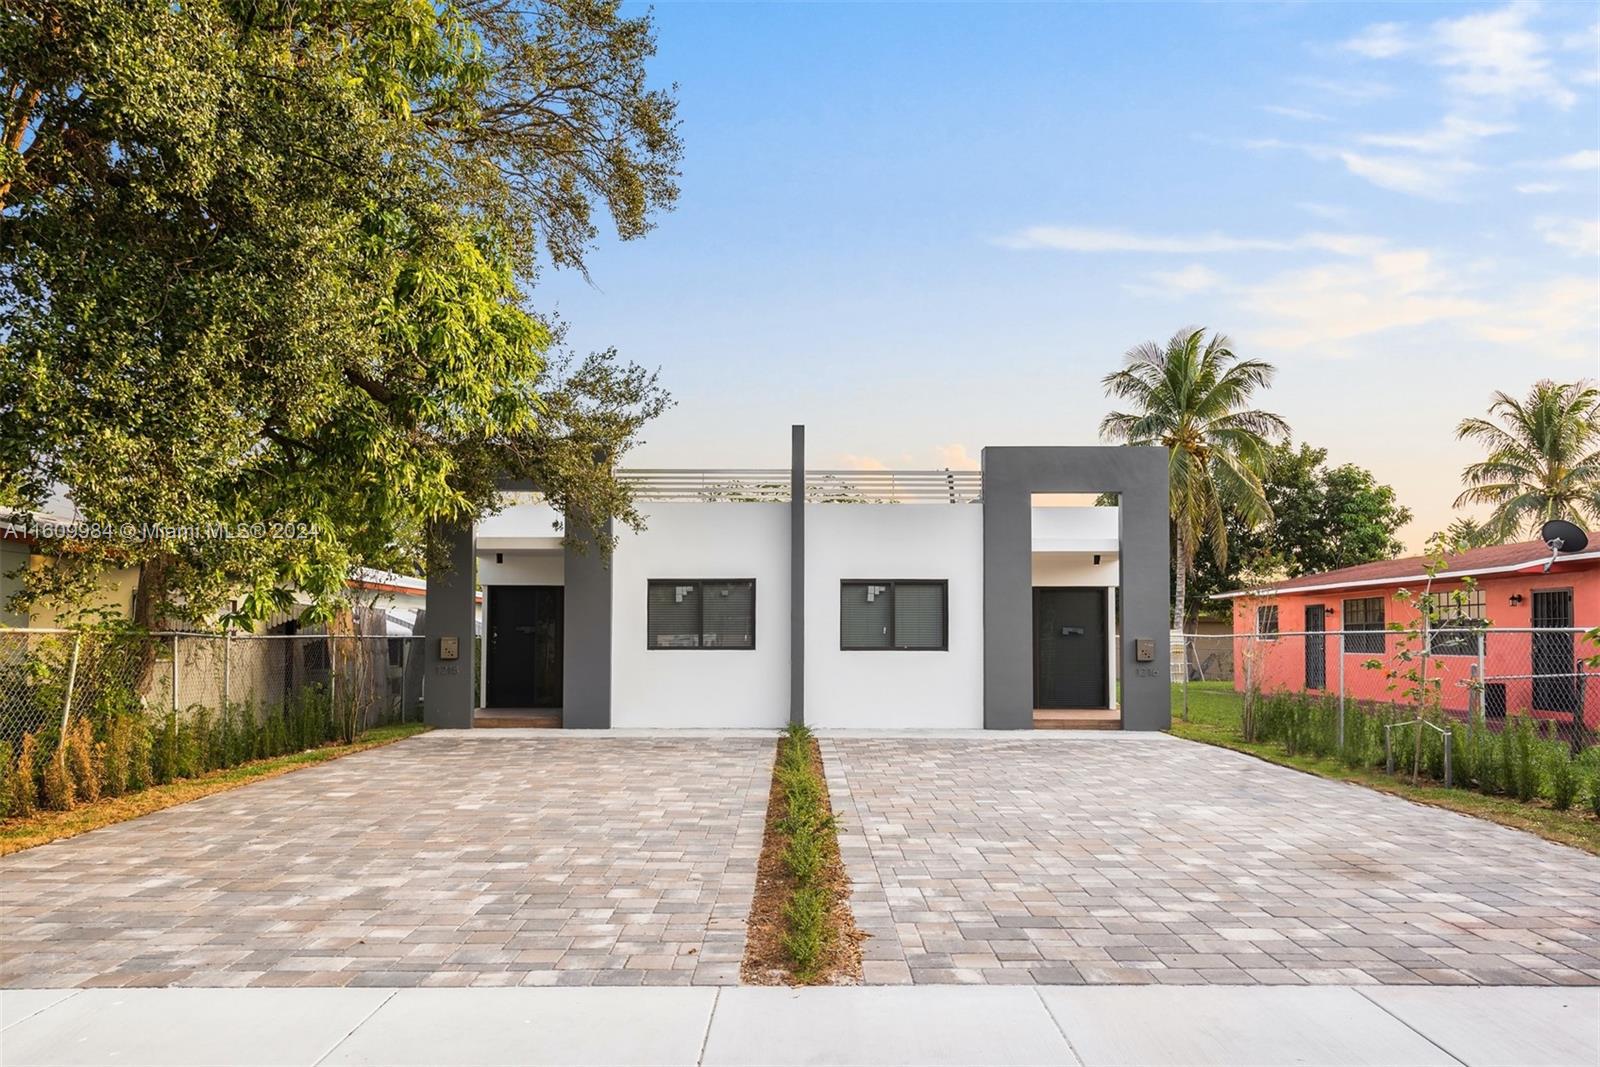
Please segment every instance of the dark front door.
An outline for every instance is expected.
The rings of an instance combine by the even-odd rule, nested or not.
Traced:
[[[1326,685],[1326,655],[1324,631],[1326,610],[1325,605],[1306,605],[1304,612],[1304,627],[1305,689],[1324,689]]]
[[[1574,634],[1566,629],[1573,626],[1573,595],[1571,590],[1537,590],[1532,593],[1532,667],[1533,681],[1532,704],[1534,710],[1574,713],[1578,710],[1576,679]]]
[[[487,708],[558,708],[562,706],[562,650],[563,588],[559,586],[495,586],[488,588],[487,649]]]
[[[1109,704],[1106,591],[1102,588],[1068,588],[1042,587],[1034,588],[1035,700],[1036,708],[1107,708]]]

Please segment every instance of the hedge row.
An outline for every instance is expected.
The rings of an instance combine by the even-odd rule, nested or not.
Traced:
[[[197,705],[182,713],[151,716],[126,695],[108,694],[91,710],[73,720],[64,735],[56,726],[23,735],[15,751],[9,742],[0,742],[0,817],[26,818],[39,809],[62,811],[108,796],[118,796],[252,761],[307,750],[339,739],[340,734],[326,690],[313,687],[302,691],[293,702],[262,713],[247,705],[231,705],[217,712]]]
[[[1497,725],[1434,714],[1426,718],[1450,733],[1453,784],[1493,795],[1509,795],[1527,802],[1540,796],[1562,811],[1581,799],[1600,815],[1600,745],[1576,746],[1567,740],[1543,738],[1530,715],[1513,715]],[[1342,744],[1338,734],[1338,705],[1335,698],[1285,691],[1259,697],[1252,740],[1280,743],[1286,754],[1338,759],[1354,770],[1385,765],[1384,726],[1418,718],[1417,708],[1388,705],[1347,704]],[[1444,775],[1444,739],[1439,730],[1423,727],[1419,774],[1442,782]],[[1416,726],[1395,726],[1392,735],[1396,770],[1409,773],[1416,755]]]

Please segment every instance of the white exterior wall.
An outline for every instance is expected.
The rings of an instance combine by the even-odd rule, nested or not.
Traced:
[[[532,585],[555,586],[564,585],[564,557],[560,550],[534,553],[509,551],[487,552],[479,550],[478,555],[478,581],[484,587],[499,585]],[[497,554],[504,562],[496,562]]]
[[[782,727],[789,716],[789,511],[788,504],[675,502],[640,505],[647,528],[638,532],[622,529],[613,559],[612,727]],[[646,605],[648,579],[755,579],[755,649],[647,649]]]
[[[821,504],[806,507],[806,722],[810,726],[838,728],[981,728],[983,723],[982,612],[982,508],[977,505],[891,504]],[[840,647],[840,584],[843,579],[947,579],[949,620],[948,651],[842,651]]]
[[[507,507],[477,523],[475,531],[476,548],[479,553],[516,549],[559,549],[564,530],[564,521],[560,513],[548,503],[519,500],[514,495]]]

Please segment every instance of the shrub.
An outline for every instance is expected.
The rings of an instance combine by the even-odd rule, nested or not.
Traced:
[[[64,758],[75,798],[87,804],[96,801],[101,797],[103,775],[100,756],[93,735],[93,725],[87,717],[80,716],[69,728],[64,743]]]
[[[178,778],[179,758],[179,726],[176,711],[169,711],[162,721],[162,726],[154,738],[152,747],[151,780],[156,784],[168,784]]]
[[[1514,794],[1517,790],[1517,770],[1512,726],[1508,723],[1503,725],[1497,736],[1496,743],[1496,757],[1500,792]]]
[[[31,817],[37,810],[38,787],[36,766],[37,762],[37,740],[33,734],[25,734],[22,740],[12,778],[13,783],[10,793],[11,808],[14,815],[21,818]]]
[[[1513,766],[1512,779],[1517,799],[1524,802],[1531,800],[1539,791],[1538,760],[1533,726],[1525,715],[1517,718],[1510,742]]]
[[[783,938],[784,947],[795,962],[799,976],[803,978],[809,976],[821,960],[828,938],[827,922],[828,900],[826,892],[816,887],[801,887],[794,892],[784,908],[788,928]]]
[[[1570,808],[1576,796],[1580,782],[1577,767],[1571,758],[1569,747],[1564,741],[1549,745],[1546,758],[1546,777],[1549,784],[1551,802],[1557,811],[1565,811]]]
[[[106,719],[103,728],[104,736],[102,762],[102,793],[108,796],[120,796],[129,790],[133,774],[132,764],[134,739],[134,724],[131,716],[118,712]]]
[[[1588,795],[1591,808],[1596,817],[1600,817],[1600,770],[1596,770],[1589,778],[1589,791]]]
[[[130,740],[129,775],[126,791],[131,792],[147,788],[154,783],[153,777],[155,740],[148,716],[141,713],[126,718]]]
[[[42,770],[41,787],[41,796],[44,807],[49,810],[66,811],[73,809],[75,802],[75,792],[71,776],[68,771],[64,757],[64,750],[58,741],[57,751],[45,760]]]
[[[826,859],[823,846],[814,829],[807,827],[791,836],[783,854],[783,862],[791,874],[802,886],[809,885],[821,871]]]

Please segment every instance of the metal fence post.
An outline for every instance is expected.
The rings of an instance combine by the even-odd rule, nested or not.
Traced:
[[[1451,788],[1453,783],[1452,764],[1452,746],[1453,736],[1447,729],[1443,736],[1443,770],[1444,784],[1445,788]]]
[[[407,701],[409,664],[411,651],[411,642],[408,638],[402,641],[401,674],[401,724],[407,723],[409,710]]]
[[[1345,741],[1346,698],[1345,687],[1345,633],[1341,622],[1341,628],[1337,633],[1338,718],[1338,743],[1340,751],[1343,752]]]
[[[224,631],[224,651],[222,689],[222,709],[225,714],[230,702],[231,666],[231,645],[232,631],[230,627]]]
[[[1186,723],[1189,721],[1189,686],[1190,674],[1188,654],[1189,644],[1189,638],[1185,635],[1184,642],[1184,662],[1182,688],[1182,721]]]
[[[81,632],[75,635],[70,655],[68,675],[65,691],[60,729],[60,739],[58,743],[58,750],[64,761],[66,735],[69,723],[70,712],[80,654],[82,636]]]
[[[1390,775],[1394,774],[1394,763],[1392,747],[1392,724],[1386,724],[1384,728],[1384,744],[1386,773]]]
[[[179,652],[179,637],[175,632],[172,636],[171,694],[170,707],[172,713],[175,717],[179,708],[179,664],[178,660]]]
[[[1478,635],[1476,673],[1475,677],[1477,718],[1480,724],[1484,721],[1486,712],[1485,700],[1486,692],[1486,632],[1480,628]]]

